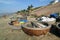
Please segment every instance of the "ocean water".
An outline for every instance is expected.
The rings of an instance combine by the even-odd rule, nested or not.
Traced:
[[[5,15],[5,13],[0,13],[0,17],[1,16]]]
[[[0,16],[7,15],[11,15],[15,13],[0,13]]]

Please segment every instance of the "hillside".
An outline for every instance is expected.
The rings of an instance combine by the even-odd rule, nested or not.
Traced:
[[[39,16],[42,15],[48,15],[52,13],[56,13],[59,12],[60,14],[60,2],[53,5],[50,5],[39,8],[33,11],[32,12],[31,14]]]

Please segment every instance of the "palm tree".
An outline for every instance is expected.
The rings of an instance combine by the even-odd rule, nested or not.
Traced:
[[[28,15],[29,15],[29,14],[32,10],[33,6],[31,5],[29,6],[28,6],[27,10],[23,9],[23,10],[17,12],[17,14]]]
[[[19,13],[20,13],[20,11],[16,12]]]
[[[27,10],[30,10],[34,7],[31,5],[29,6],[28,6]]]
[[[33,6],[31,5],[29,6],[28,6],[27,10],[28,14],[30,14],[32,10]]]
[[[19,15],[20,13],[20,11],[17,11],[16,14]]]

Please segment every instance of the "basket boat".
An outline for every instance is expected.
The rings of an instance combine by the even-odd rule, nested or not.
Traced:
[[[60,22],[58,23],[56,24],[58,25],[56,25],[59,30],[60,28]]]
[[[41,28],[39,27],[34,28],[36,27],[32,28],[34,27],[28,27],[26,26],[30,23],[26,23],[26,24],[22,26],[22,29],[24,32],[25,33],[28,35],[33,36],[38,36],[45,35],[50,31],[51,25],[49,25],[46,27]]]

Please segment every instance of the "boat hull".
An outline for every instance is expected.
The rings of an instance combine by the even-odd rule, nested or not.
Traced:
[[[22,30],[28,35],[33,36],[37,36],[46,35],[50,30],[50,26],[49,28],[41,29],[37,28],[39,29],[31,29],[22,27]]]

